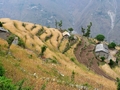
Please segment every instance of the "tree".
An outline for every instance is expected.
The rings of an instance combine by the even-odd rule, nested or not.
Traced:
[[[61,31],[62,24],[62,20],[61,19],[59,23],[58,21],[58,25]]]
[[[95,38],[99,41],[103,41],[105,38],[105,36],[101,34],[98,34]]]
[[[91,36],[90,35],[91,30],[92,22],[89,23],[91,24],[87,26],[87,29],[82,28],[84,27],[80,28],[83,30],[81,30],[83,34],[83,36],[87,37]],[[87,30],[86,32],[84,31]]]
[[[116,45],[114,42],[112,42],[107,46],[111,49],[115,49]]]
[[[84,37],[85,34],[85,30],[82,26],[81,29],[81,30],[83,34]]]
[[[1,21],[0,23],[0,27],[3,27],[3,25]]]
[[[69,32],[71,33],[73,30],[73,28],[68,28]]]

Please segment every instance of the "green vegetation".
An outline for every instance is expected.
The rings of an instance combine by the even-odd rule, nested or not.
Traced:
[[[32,30],[38,26],[35,25],[33,26],[32,26],[31,30]]]
[[[37,31],[36,36],[38,36],[42,35],[45,31],[43,26],[39,31],[38,29],[38,33]]]
[[[11,79],[9,79],[4,76],[5,70],[6,69],[4,69],[2,64],[0,64],[0,90],[32,90],[32,88],[28,87],[23,87],[23,84],[25,80],[22,80],[15,84],[13,84]]]
[[[58,21],[58,25],[61,31],[62,24],[62,20],[61,19],[59,23]]]
[[[44,44],[41,48],[41,53],[38,55],[43,56],[45,51],[46,51],[47,48]]]
[[[110,58],[109,66],[112,68],[116,66],[118,64],[115,62],[111,59]]]
[[[71,82],[74,82],[75,77],[75,73],[76,72],[72,71],[71,80]]]
[[[115,49],[116,45],[114,42],[111,42],[108,46],[109,49]]]
[[[0,27],[3,27],[3,25],[1,21],[0,23]]]
[[[15,37],[15,36],[16,35],[12,34],[8,37],[7,41],[9,46],[7,47],[10,47]]]
[[[104,35],[100,34],[98,34],[95,38],[99,41],[104,41],[105,37]]]
[[[82,27],[81,26],[81,31],[83,34],[83,36],[87,37],[91,36],[90,35],[91,30],[92,22],[89,23],[91,24],[87,26],[87,29],[85,29]],[[87,30],[87,31],[86,32],[86,30]]]
[[[117,90],[120,90],[120,79],[118,77],[116,81],[117,81]]]
[[[48,39],[52,38],[53,34],[49,35],[51,36],[47,36],[45,37],[45,41],[50,40]]]
[[[24,23],[22,23],[22,26],[25,27],[27,25]]]
[[[10,46],[11,46],[13,41],[15,37],[15,36],[16,35],[12,34],[7,38],[8,48],[7,54],[8,54],[10,50]]]
[[[70,34],[71,32],[72,34],[73,28],[68,28]]]
[[[25,48],[25,44],[24,41],[20,38],[18,38],[18,45],[24,48]]]
[[[0,76],[3,76],[5,72],[5,69],[4,69],[2,64],[0,64]]]
[[[104,63],[105,58],[106,57],[102,57],[100,58]]]
[[[0,76],[0,90],[17,90],[17,88],[12,82],[12,80],[2,76],[1,78]]]

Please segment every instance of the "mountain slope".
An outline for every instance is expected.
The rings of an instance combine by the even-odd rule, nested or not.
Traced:
[[[13,79],[14,83],[22,79],[26,79],[27,80],[25,84],[25,85],[34,87],[34,90],[38,90],[39,89],[45,84],[47,89],[51,90],[56,89],[74,90],[78,90],[78,88],[82,88],[84,86],[88,88],[89,90],[93,90],[95,88],[107,90],[115,90],[116,88],[115,82],[94,73],[95,72],[90,71],[83,65],[78,62],[74,54],[74,49],[77,45],[81,39],[81,38],[77,36],[78,38],[77,42],[73,44],[70,44],[70,43],[67,39],[63,39],[62,33],[58,30],[53,28],[49,28],[36,24],[28,23],[15,20],[11,20],[7,18],[2,18],[4,19],[0,19],[0,21],[4,22],[3,26],[10,31],[21,38],[25,42],[26,46],[26,50],[16,45],[12,45],[10,49],[12,55],[13,56],[9,55],[6,57],[5,53],[7,50],[7,42],[4,40],[0,39],[1,48],[0,53],[0,60],[3,64],[6,70],[6,76]],[[44,45],[48,47],[44,54],[44,57],[38,57],[41,51],[41,47]],[[68,47],[68,42],[70,45],[70,48],[63,55],[63,51]],[[72,78],[72,74],[74,70],[74,73],[75,71],[74,78]],[[42,27],[44,28],[42,32]]]

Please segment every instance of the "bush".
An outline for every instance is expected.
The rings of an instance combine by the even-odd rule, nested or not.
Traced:
[[[1,21],[0,23],[0,27],[3,27],[3,25]]]
[[[103,57],[99,58],[103,61],[105,60],[105,57]]]
[[[17,90],[16,86],[11,82],[13,81],[4,77],[0,77],[0,90]]]
[[[25,48],[25,44],[23,40],[19,38],[18,39],[18,45],[24,48]]]
[[[7,41],[9,45],[10,47],[15,37],[14,33],[13,35],[12,33],[7,39]]]
[[[114,42],[111,42],[108,46],[108,48],[113,49],[115,49],[116,45]]]
[[[100,34],[95,37],[98,41],[103,41],[105,38],[105,36],[101,34]]]
[[[109,64],[111,68],[115,67],[117,64],[118,63],[114,62],[111,58]]]
[[[40,56],[43,56],[45,51],[46,51],[47,48],[44,44],[41,48],[41,51]]]
[[[118,77],[117,80],[117,90],[120,90],[120,79]]]
[[[0,76],[3,76],[5,72],[5,70],[1,64],[0,66]]]

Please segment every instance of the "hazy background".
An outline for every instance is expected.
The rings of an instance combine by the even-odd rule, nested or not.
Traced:
[[[63,22],[63,29],[67,29],[70,27],[74,28],[74,31],[80,33],[81,33],[81,26],[86,27],[91,21],[93,24],[93,25],[91,29],[91,37],[95,37],[97,34],[101,34],[105,35],[107,40],[109,41],[113,41],[119,43],[120,41],[120,0],[0,0],[0,18],[8,18],[15,19],[28,22],[36,23],[47,26],[54,27],[55,27],[55,19],[58,21],[62,20]]]

